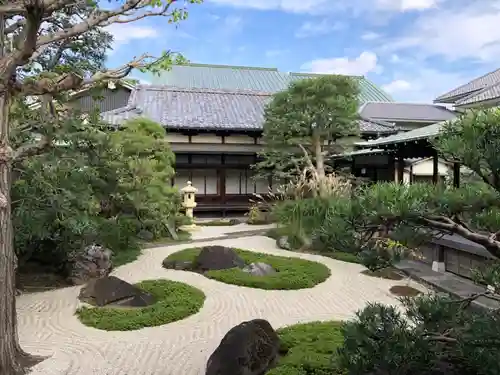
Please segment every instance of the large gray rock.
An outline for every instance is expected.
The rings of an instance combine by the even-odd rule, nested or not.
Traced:
[[[112,263],[111,259],[112,255],[112,251],[99,245],[93,244],[88,246],[81,251],[71,256],[70,258],[68,274],[69,274],[68,281],[75,285],[81,285],[92,279],[104,277],[108,275],[112,270]]]
[[[84,302],[101,307],[103,306],[114,305],[126,307],[144,307],[152,304],[156,301],[152,295],[125,281],[113,276],[109,276],[101,278],[90,280],[80,291],[79,299]]]
[[[273,267],[268,264],[262,262],[258,262],[256,263],[252,263],[245,267],[241,270],[255,276],[264,276],[271,275],[276,273],[276,271]]]
[[[291,247],[288,236],[282,236],[277,239],[276,243],[278,247],[278,248],[286,250],[291,250]]]
[[[211,270],[217,270],[228,269],[237,267],[242,269],[245,265],[244,260],[238,255],[234,249],[221,246],[204,246],[194,261],[193,267],[196,271],[203,272]]]
[[[280,348],[280,340],[277,334],[268,321],[261,319],[255,319],[250,321],[244,322],[234,327],[224,336],[219,345],[208,360],[205,375],[263,375],[276,365],[278,359]]]

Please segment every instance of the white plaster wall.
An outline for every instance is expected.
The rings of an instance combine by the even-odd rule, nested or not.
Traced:
[[[424,176],[433,176],[433,160],[429,159],[418,163],[415,163],[412,168],[413,175]],[[440,161],[438,163],[438,174],[442,176],[446,175],[450,172],[451,168],[446,164]]]
[[[201,135],[192,136],[191,139],[192,143],[211,143],[213,144],[222,143],[222,137],[209,134],[199,134]]]
[[[228,136],[224,137],[225,143],[234,144],[254,144],[255,142],[253,137],[242,135],[231,135],[233,136]]]

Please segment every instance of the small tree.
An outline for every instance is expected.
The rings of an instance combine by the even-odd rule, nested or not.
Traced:
[[[264,159],[256,167],[262,175],[270,172],[276,177],[286,179],[306,168],[311,177],[319,181],[323,180],[326,174],[325,157],[329,152],[335,152],[335,141],[341,138],[359,133],[355,121],[357,117],[359,89],[357,83],[352,78],[338,75],[331,75],[317,78],[303,79],[291,83],[288,89],[275,95],[265,111],[265,117],[263,139],[265,143],[265,147],[260,156]]]

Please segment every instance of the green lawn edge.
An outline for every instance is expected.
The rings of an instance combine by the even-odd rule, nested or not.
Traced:
[[[247,287],[269,290],[294,290],[311,288],[323,282],[330,277],[331,273],[330,269],[324,264],[317,262],[298,258],[278,256],[239,249],[235,249],[239,256],[248,264],[256,262],[263,262],[268,264],[278,271],[276,274],[264,276],[254,276],[244,272],[237,268],[222,270],[209,271],[204,274],[208,277],[229,284]],[[169,255],[166,259],[178,261],[193,261],[195,257],[200,253],[201,249],[196,247],[182,250]]]
[[[205,299],[205,294],[200,290],[187,284],[171,280],[162,279],[158,280],[149,280],[138,283],[136,286],[150,293],[157,299],[153,305],[142,308],[85,307],[80,307],[76,312],[77,317],[84,325],[95,328],[108,331],[130,331],[148,327],[160,326],[180,320],[197,313],[203,307]]]

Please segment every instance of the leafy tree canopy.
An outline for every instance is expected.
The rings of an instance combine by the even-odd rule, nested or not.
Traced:
[[[324,148],[326,143],[335,141],[343,137],[357,134],[358,130],[355,121],[357,117],[359,88],[357,82],[349,77],[337,75],[327,75],[316,78],[301,79],[291,83],[288,89],[282,92],[275,94],[272,100],[266,108],[263,137],[266,146],[260,156],[263,160],[256,166],[261,174],[269,174],[271,169],[276,169],[272,172],[279,177],[289,177],[291,170],[302,169],[308,157],[316,163],[315,167],[320,175],[324,175],[324,162],[325,154],[334,147]]]

